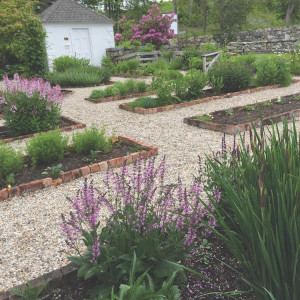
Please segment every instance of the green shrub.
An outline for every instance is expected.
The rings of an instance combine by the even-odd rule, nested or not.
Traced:
[[[120,82],[116,82],[114,85],[114,90],[115,88],[118,92],[117,91],[118,95],[124,96],[127,95],[129,91],[128,92],[128,88],[126,84],[127,83]]]
[[[211,86],[214,93],[215,94],[217,95],[220,94],[222,89],[224,85],[223,83],[223,79],[222,77],[216,78],[213,76],[211,76],[210,81],[211,82],[209,82]]]
[[[187,72],[186,78],[189,87],[187,93],[187,99],[185,100],[192,100],[197,99],[203,96],[204,93],[203,90],[208,80],[207,74],[200,71],[194,70]]]
[[[105,69],[111,70],[111,73],[114,74],[117,72],[117,69],[115,65],[111,60],[110,57],[106,56],[103,56],[101,62],[101,67]]]
[[[290,68],[287,60],[282,57],[276,56],[271,56],[265,57],[261,56],[254,64],[257,71],[255,79],[255,84],[258,86],[264,86],[268,85],[279,84],[282,86],[288,86],[292,79],[290,72]]]
[[[131,94],[135,92],[136,90],[136,81],[132,79],[131,79],[127,81],[126,81],[125,85],[126,85],[128,93]]]
[[[241,263],[247,277],[245,279],[253,289],[255,299],[300,299],[300,263],[299,259],[300,205],[299,201],[300,189],[300,143],[299,134],[294,121],[291,127],[285,121],[283,125],[283,131],[274,125],[271,130],[261,130],[261,134],[256,131],[251,135],[250,144],[252,151],[248,151],[249,147],[242,141],[241,147],[233,149],[232,153],[227,152],[226,156],[208,160],[209,172],[205,175],[212,179],[212,190],[216,187],[221,193],[220,201],[210,201],[214,207],[214,213],[219,229],[219,233],[223,238],[229,249]]]
[[[137,92],[142,93],[146,92],[147,88],[147,83],[144,81],[138,81],[137,80],[136,85]]]
[[[202,70],[202,59],[198,57],[192,57],[190,60],[189,64],[189,68],[191,69],[194,68],[198,70]]]
[[[130,71],[129,70],[129,69],[127,61],[122,61],[124,62],[119,62],[116,67],[117,67],[117,70],[119,74],[124,74]]]
[[[185,49],[182,56],[182,61],[185,67],[187,68],[189,67],[190,59],[194,57],[200,57],[200,51],[193,47],[189,47]]]
[[[177,70],[166,70],[162,72],[161,71],[160,76],[165,80],[170,80],[183,78],[185,76],[182,73]]]
[[[200,51],[218,51],[219,49],[215,44],[211,43],[207,43],[203,44],[199,50]]]
[[[174,70],[182,70],[183,68],[183,58],[181,57],[177,57],[173,59],[172,59],[169,64],[169,69]]]
[[[246,54],[229,57],[231,58],[229,60],[235,63],[245,64],[246,65],[254,67],[254,63],[259,56],[252,53],[248,53],[250,54]]]
[[[99,99],[114,96],[118,93],[117,92],[114,88],[110,87],[107,88],[102,90],[93,90],[90,95],[90,98],[95,99]]]
[[[188,97],[188,92],[190,85],[190,83],[187,77],[187,76],[173,80],[173,89],[176,99],[180,101],[187,101],[189,96]]]
[[[98,71],[100,74],[100,83],[107,84],[110,82],[112,74],[112,70],[110,68],[104,67],[102,68]]]
[[[61,161],[62,160],[67,147],[68,141],[68,137],[63,137],[59,130],[54,130],[56,131],[45,133],[41,133],[31,139],[26,145],[28,155],[30,159],[31,163],[34,167],[41,164],[49,164],[55,162]]]
[[[130,74],[134,74],[135,72],[138,68],[140,63],[139,60],[133,59],[131,59],[127,61],[128,69],[128,70]]]
[[[85,129],[85,131],[81,133],[81,132],[74,133],[72,137],[72,142],[74,151],[78,153],[86,154],[90,154],[92,150],[93,151],[101,151],[105,153],[107,153],[111,150],[112,146],[112,142],[113,136],[109,137],[105,136],[106,131],[104,125],[101,130],[100,132],[94,125],[89,129]]]
[[[300,75],[300,49],[296,49],[298,50],[295,50],[290,53],[285,55],[285,56],[289,61],[290,66],[290,70],[293,75]]]
[[[155,46],[153,44],[149,43],[147,43],[147,44],[138,50],[141,52],[153,52],[155,50]]]
[[[8,183],[9,184],[14,182],[14,176],[17,172],[21,170],[23,166],[23,157],[21,152],[17,152],[12,146],[8,146],[2,143],[0,143],[0,189],[6,187]]]
[[[156,61],[152,62],[153,67],[157,70],[167,70],[169,67],[168,61],[165,59],[157,59]]]
[[[158,78],[160,77],[156,78],[153,78],[152,83],[152,88],[155,92],[157,96],[157,106],[164,106],[175,103],[174,102],[174,100],[172,96],[173,86],[173,84],[171,80],[162,80],[162,78]]]
[[[72,57],[68,56],[60,56],[62,57],[55,58],[53,61],[53,67],[54,71],[59,72],[64,72],[69,69],[73,68],[77,68],[84,67],[89,65],[89,59]]]
[[[154,63],[148,63],[144,65],[141,65],[137,71],[135,72],[139,75],[147,76],[152,75],[154,75],[156,72],[157,71],[154,65],[152,64]]]
[[[131,106],[133,108],[139,107],[147,109],[148,108],[153,108],[157,107],[157,100],[155,98],[147,97],[141,97],[134,100],[135,101],[126,104],[127,106]]]
[[[223,85],[222,91],[226,93],[229,92],[233,92],[247,89],[250,85],[251,79],[252,79],[252,75],[251,71],[246,65],[229,61],[227,60],[223,60],[214,65],[208,72],[209,80],[211,82],[213,76],[216,80],[220,80],[220,78],[223,78]]]

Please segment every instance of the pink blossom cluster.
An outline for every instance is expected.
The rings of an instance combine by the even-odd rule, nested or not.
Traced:
[[[143,44],[151,43],[158,47],[164,44],[169,44],[170,42],[169,40],[174,37],[174,31],[170,29],[171,25],[175,20],[174,17],[174,13],[167,15],[163,16],[160,8],[155,4],[153,4],[151,9],[148,10],[149,15],[144,15],[137,26],[133,27],[132,29],[134,33],[130,40],[132,42],[135,40],[139,40]]]
[[[213,210],[213,206],[209,202],[205,208],[199,200],[203,191],[202,184],[196,181],[188,188],[184,187],[180,180],[177,184],[165,185],[166,162],[164,158],[156,168],[154,158],[143,160],[140,156],[132,170],[131,170],[124,164],[120,171],[115,173],[109,169],[104,180],[107,190],[105,193],[101,193],[91,185],[89,186],[85,185],[78,197],[71,201],[71,205],[72,211],[67,221],[63,216],[62,228],[66,235],[68,243],[72,248],[76,248],[76,240],[83,238],[85,232],[91,233],[94,238],[94,243],[92,246],[92,257],[91,261],[95,261],[100,254],[99,249],[99,236],[97,239],[97,229],[100,223],[100,212],[102,209],[109,210],[111,215],[110,221],[107,226],[113,226],[114,222],[125,223],[126,228],[142,236],[146,235],[153,230],[158,230],[163,234],[167,235],[170,229],[179,231],[184,239],[185,246],[191,246],[197,238],[202,238],[206,235],[212,233],[204,226],[203,219],[213,228],[216,224],[216,220],[210,215]],[[214,199],[219,202],[219,193]]]
[[[17,95],[20,92],[25,93],[29,99],[36,93],[40,94],[39,95],[41,100],[46,100],[48,103],[49,110],[52,104],[60,105],[65,99],[65,95],[61,91],[59,84],[51,88],[50,82],[45,81],[41,78],[34,78],[28,79],[24,77],[20,77],[17,73],[13,75],[15,76],[11,81],[6,74],[4,75],[3,80],[4,85],[7,92],[13,93]],[[0,98],[0,104],[6,104],[5,95]],[[11,107],[11,111],[14,110],[14,107]]]

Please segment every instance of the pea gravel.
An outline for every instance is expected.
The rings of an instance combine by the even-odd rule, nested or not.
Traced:
[[[63,114],[79,121],[84,122],[89,126],[95,124],[100,127],[104,124],[109,134],[115,130],[117,134],[124,134],[159,147],[159,159],[166,155],[168,166],[167,180],[175,182],[179,173],[184,183],[189,183],[197,172],[198,154],[203,155],[220,149],[222,133],[214,132],[183,124],[183,118],[199,114],[211,113],[216,110],[227,109],[231,107],[259,102],[288,94],[300,92],[300,82],[288,87],[268,90],[214,101],[176,110],[148,115],[135,114],[119,109],[117,104],[132,101],[130,100],[96,104],[84,100],[94,88],[76,88],[74,94],[68,96],[62,108]],[[75,197],[77,190],[83,185],[83,179],[79,179],[72,182],[21,196],[0,203],[0,291],[25,282],[58,268],[68,263],[67,256],[72,254],[66,245],[60,226],[61,220],[61,214],[68,214],[69,208],[67,197]],[[89,176],[98,187],[102,186],[104,172],[99,172]],[[11,143],[15,148],[24,149],[26,140]],[[296,123],[298,130],[300,127],[300,118],[296,118]],[[227,141],[229,146],[233,138],[229,135]],[[63,135],[70,135],[73,133],[69,132]]]

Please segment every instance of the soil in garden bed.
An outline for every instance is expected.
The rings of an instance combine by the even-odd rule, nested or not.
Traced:
[[[278,115],[287,112],[295,110],[300,109],[300,100],[292,100],[293,96],[294,97],[298,95],[291,95],[289,96],[281,97],[282,101],[275,100],[267,101],[251,105],[247,105],[242,107],[238,107],[226,110],[217,111],[210,114],[214,117],[208,122],[221,124],[225,124],[234,125],[242,124],[254,121],[260,119],[260,117],[265,118]]]
[[[58,126],[60,128],[68,127],[77,124],[73,122],[72,121],[67,119],[63,117],[61,117],[60,120],[60,122]],[[4,126],[0,126],[0,142],[2,138],[3,139],[15,137],[8,132],[6,127]]]
[[[125,156],[131,153],[136,152],[140,150],[146,150],[142,147],[137,147],[131,146],[125,143],[120,143],[116,142],[118,143],[113,144],[112,150],[108,153],[97,153],[93,159],[90,154],[78,154],[74,152],[67,152],[64,156],[63,160],[60,162],[56,162],[51,164],[45,165],[39,165],[34,168],[29,165],[28,158],[25,162],[26,167],[16,174],[14,178],[15,179],[14,186],[21,184],[48,177],[52,177],[49,175],[43,175],[40,173],[44,172],[47,167],[52,167],[57,165],[61,163],[62,165],[61,171],[65,172],[73,170],[89,165],[116,158]]]

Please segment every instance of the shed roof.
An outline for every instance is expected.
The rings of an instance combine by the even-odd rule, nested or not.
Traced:
[[[40,14],[40,17],[44,23],[58,23],[71,24],[69,23],[76,24],[109,24],[114,23],[112,20],[72,0],[58,0],[55,2]]]

